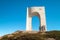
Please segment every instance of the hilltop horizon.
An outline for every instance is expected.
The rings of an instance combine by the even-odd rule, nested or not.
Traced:
[[[38,6],[44,6],[45,8],[46,19],[47,29],[48,31],[53,30],[60,30],[60,0],[46,0],[48,1],[44,0],[0,0],[0,36],[7,34],[9,34],[15,32],[17,30],[24,30],[25,32],[26,26],[26,21],[27,11],[27,7]],[[32,21],[32,28],[33,30],[37,30],[38,32],[39,29],[39,25],[40,27],[39,23],[40,25],[39,18],[37,16],[33,16]]]

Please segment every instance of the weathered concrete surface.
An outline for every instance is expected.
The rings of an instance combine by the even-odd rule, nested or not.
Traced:
[[[26,27],[26,31],[32,31],[32,16],[38,16],[41,21],[40,20],[41,23],[40,24],[39,31],[44,32],[46,31],[46,24],[45,11],[45,7],[29,7],[31,8],[27,8],[27,20]]]

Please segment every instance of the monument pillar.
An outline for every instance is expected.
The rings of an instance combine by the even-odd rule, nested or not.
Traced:
[[[27,19],[26,23],[27,21],[26,26],[26,31],[32,31],[32,24],[31,26],[32,22],[31,24],[32,20],[31,15],[28,8],[27,9]]]

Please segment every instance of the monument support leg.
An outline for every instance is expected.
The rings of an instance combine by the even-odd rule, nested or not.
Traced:
[[[32,19],[31,15],[28,14],[30,13],[27,7],[27,20],[26,31],[32,31],[32,27],[31,24],[32,24],[31,21],[32,23]]]
[[[45,32],[46,30],[46,23],[45,14],[41,14],[40,16],[41,24],[40,30],[41,32]]]

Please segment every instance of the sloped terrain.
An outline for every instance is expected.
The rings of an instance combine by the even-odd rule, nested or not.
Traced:
[[[17,31],[11,34],[9,34],[2,36],[2,38],[0,40],[48,40],[46,39],[50,40],[47,38],[52,38],[56,40],[60,40],[60,31],[51,31],[43,33],[39,32],[35,33],[30,33],[21,31]]]

